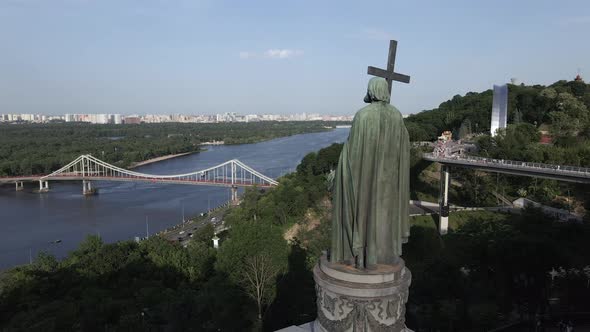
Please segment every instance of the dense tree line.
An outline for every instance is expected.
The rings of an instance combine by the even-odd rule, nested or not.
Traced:
[[[158,331],[217,331],[274,330],[290,324],[301,323],[314,319],[315,307],[308,304],[314,301],[314,288],[307,262],[307,252],[296,243],[289,244],[283,237],[284,229],[296,222],[326,194],[325,173],[335,166],[342,145],[336,145],[308,155],[295,173],[282,178],[278,187],[268,191],[253,188],[246,192],[242,204],[232,210],[226,217],[226,223],[233,227],[223,236],[221,248],[217,251],[211,248],[212,228],[208,226],[195,235],[187,249],[158,237],[153,237],[138,244],[131,242],[104,244],[97,236],[91,236],[61,262],[43,252],[36,258],[33,264],[14,268],[2,273],[0,280],[0,330],[85,331],[143,330]]]
[[[139,244],[128,242],[105,244],[97,237],[90,237],[62,261],[41,253],[32,265],[17,267],[2,273],[0,281],[0,325],[3,330],[90,331],[139,330],[217,331],[272,330],[315,319],[315,292],[311,269],[330,242],[330,171],[335,168],[342,145],[336,144],[304,157],[296,172],[280,178],[280,185],[271,190],[248,189],[239,207],[233,208],[225,218],[231,229],[223,236],[220,250],[210,248],[211,228],[202,229],[187,248],[155,237]],[[557,223],[536,211],[528,211],[521,216],[486,213],[451,214],[452,229],[448,235],[440,237],[435,227],[436,216],[414,219],[409,243],[404,246],[404,258],[413,275],[407,318],[409,327],[417,331],[452,331],[489,329],[518,319],[530,325],[537,314],[565,315],[569,312],[590,310],[585,300],[590,294],[588,286],[588,225]],[[584,117],[588,107],[587,88],[578,83],[558,82],[550,87],[511,86],[510,109],[511,126],[495,138],[481,136],[478,140],[481,155],[504,159],[528,158],[535,161],[572,161],[587,162],[583,141],[587,141]],[[485,131],[490,118],[491,90],[480,94],[471,93],[442,104],[439,109],[409,117],[406,123],[414,140],[432,139],[446,128],[466,136]],[[148,140],[165,141],[166,150],[178,138],[178,147],[161,154],[188,151],[202,140],[248,138],[247,130],[227,127],[219,134],[200,128],[210,136],[197,136],[196,129],[184,125],[154,126],[149,133],[137,125],[129,128],[137,133],[96,132],[83,134],[64,125],[57,126],[71,133],[67,140],[81,142],[88,137],[110,138],[90,152],[100,157],[103,148],[133,138],[119,147],[124,151],[149,147]],[[543,195],[549,200],[565,190],[554,182],[490,176],[454,169],[462,185],[455,194],[458,199],[486,202],[488,193],[503,186],[514,192],[523,189],[536,197]],[[429,167],[414,150],[412,154],[412,187],[422,171]],[[539,129],[551,132],[556,139],[553,146],[538,145]],[[63,154],[80,154],[71,144],[56,141]],[[283,235],[295,225],[300,228],[289,243]],[[135,160],[116,156],[106,160],[123,164]],[[81,128],[100,131],[101,127],[76,124]],[[553,280],[548,273],[554,268],[560,275]],[[0,150],[0,156],[11,155],[13,150]],[[280,132],[280,123],[276,129],[264,129],[271,133]],[[28,134],[20,132],[21,142]],[[28,140],[39,151],[44,149]],[[46,133],[44,138],[58,134]]]
[[[547,129],[555,138],[558,145],[564,146],[573,145],[576,139],[588,139],[590,128],[590,87],[582,81],[559,81],[549,86],[536,85],[530,86],[509,84],[508,103],[508,123],[529,123],[542,130]],[[480,93],[470,92],[464,96],[456,95],[451,99],[440,104],[438,108],[428,110],[412,115],[405,119],[412,141],[434,141],[444,130],[452,130],[456,138],[463,138],[458,134],[474,134],[489,133],[493,94],[492,89]]]
[[[223,234],[220,249],[211,249],[212,227],[208,226],[196,233],[187,249],[156,236],[140,243],[128,242],[105,244],[97,236],[91,236],[61,262],[42,252],[32,264],[3,271],[0,280],[0,329],[8,331],[26,330],[35,331],[234,331],[260,330],[269,331],[315,319],[315,290],[311,269],[322,251],[330,246],[329,171],[335,168],[342,145],[335,144],[303,158],[295,173],[282,177],[278,187],[268,190],[254,188],[247,190],[240,205],[232,209],[225,218],[230,230]],[[404,246],[404,258],[413,275],[407,318],[409,327],[417,331],[445,331],[482,330],[520,319],[527,322],[537,314],[589,310],[586,298],[590,295],[587,273],[583,272],[588,263],[590,229],[585,225],[556,223],[536,211],[530,211],[521,216],[477,212],[451,215],[452,230],[441,239],[435,227],[436,216],[414,219],[409,243]],[[295,226],[300,228],[289,243],[285,238],[286,232]],[[552,281],[547,273],[554,268],[562,274]],[[559,298],[559,304],[549,304],[548,297]],[[413,167],[421,164],[416,156]]]
[[[81,154],[91,154],[107,162],[123,167],[129,166],[133,163],[164,155],[199,151],[199,143],[216,140],[231,144],[251,143],[283,136],[327,130],[333,123],[317,121],[318,122],[268,122],[246,123],[194,124],[171,123],[130,125],[96,125],[84,123],[20,124],[16,125],[0,124],[0,176],[36,174],[48,173],[68,163]]]
[[[432,220],[426,219],[412,227],[410,241],[404,248],[404,257],[413,275],[408,307],[410,324],[417,330],[430,331],[489,330],[509,322],[524,321],[519,330],[526,330],[533,327],[536,319],[547,319],[546,326],[554,326],[558,319],[568,319],[568,313],[588,311],[590,308],[586,300],[590,294],[588,269],[589,261],[588,251],[590,247],[585,239],[590,233],[587,225],[555,222],[538,211],[531,210],[521,215],[507,215],[487,213],[463,214],[463,223],[459,224],[447,235],[440,238]],[[558,277],[551,278],[551,270],[562,271]],[[451,214],[451,222],[455,216]]]
[[[128,242],[105,244],[96,236],[89,236],[78,249],[59,262],[47,254],[40,254],[32,265],[17,267],[3,274],[0,295],[0,319],[3,331],[161,331],[165,330],[184,331],[211,331],[224,330],[237,331],[247,328],[247,322],[236,318],[244,314],[243,310],[246,299],[242,292],[221,274],[214,274],[213,266],[215,258],[214,249],[202,242],[192,241],[187,249],[158,237],[153,237],[139,244]]]

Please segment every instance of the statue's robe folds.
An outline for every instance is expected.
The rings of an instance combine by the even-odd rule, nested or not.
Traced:
[[[395,264],[402,251],[402,243],[406,243],[409,236],[409,175],[410,149],[409,136],[401,114],[397,109],[389,104],[389,96],[386,80],[375,78],[370,81],[366,101],[372,103],[362,109],[355,115],[348,139],[343,147],[334,179],[332,228],[331,261],[337,263],[354,264],[356,255],[363,264],[362,268],[377,264]]]

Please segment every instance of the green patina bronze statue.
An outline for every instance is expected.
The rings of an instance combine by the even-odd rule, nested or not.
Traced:
[[[410,145],[408,133],[401,114],[396,108],[389,104],[390,98],[388,82],[380,76],[370,79],[365,102],[371,104],[358,111],[354,118],[350,133],[341,153],[334,180],[332,234],[330,262],[352,265],[360,269],[370,269],[379,264],[395,264],[402,252],[402,243],[406,243],[409,236],[409,177]]]

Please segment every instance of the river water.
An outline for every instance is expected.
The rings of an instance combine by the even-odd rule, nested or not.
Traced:
[[[93,183],[99,190],[99,195],[83,197],[81,182],[62,182],[50,181],[50,192],[41,194],[33,192],[39,183],[25,183],[25,190],[16,192],[13,185],[0,186],[0,269],[27,263],[41,251],[46,251],[61,258],[72,250],[89,234],[99,234],[105,242],[132,239],[136,236],[145,236],[147,230],[151,234],[180,223],[183,211],[186,217],[193,216],[226,202],[230,194],[230,188],[184,185],[99,181]],[[232,159],[237,159],[266,175],[274,178],[294,170],[304,155],[337,142],[344,142],[350,129],[336,129],[328,132],[297,135],[254,144],[223,146],[207,146],[208,151],[137,167],[135,171],[153,174],[179,174],[207,168]]]

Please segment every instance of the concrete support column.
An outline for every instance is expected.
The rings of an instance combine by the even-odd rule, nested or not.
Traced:
[[[440,184],[439,209],[440,207],[439,216],[439,230],[441,235],[447,234],[448,230],[449,204],[448,194],[450,182],[450,171],[448,166],[442,164],[441,169],[440,180]]]
[[[45,192],[49,191],[49,187],[48,182],[47,180],[39,180],[39,186],[40,184],[39,191],[40,192]]]
[[[234,205],[236,205],[238,201],[238,187],[236,186],[232,186],[231,189],[231,203]]]
[[[88,180],[83,180],[83,195],[92,195],[96,192],[95,191],[92,187],[92,182]]]
[[[19,181],[15,182],[16,187],[16,191],[22,191],[24,188],[24,183],[22,181]]]

